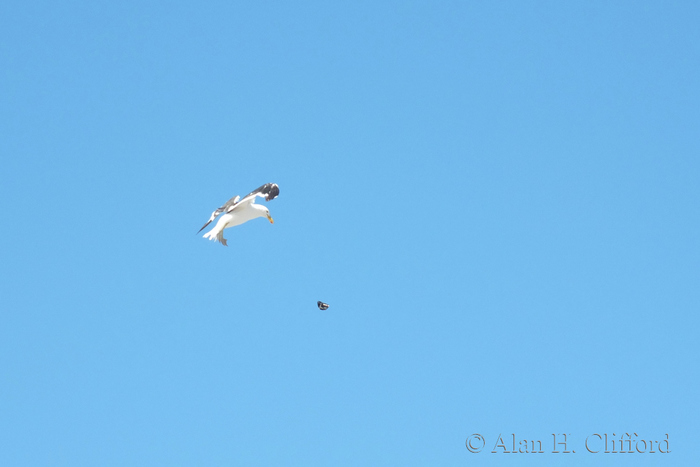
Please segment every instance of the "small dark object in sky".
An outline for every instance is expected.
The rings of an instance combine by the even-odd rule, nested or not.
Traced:
[[[327,310],[329,307],[329,305],[320,301],[318,301],[317,304],[319,309],[322,310]]]

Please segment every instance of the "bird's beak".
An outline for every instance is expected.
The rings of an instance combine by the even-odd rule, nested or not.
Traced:
[[[274,224],[274,221],[270,215],[268,213],[267,217],[271,224]]]

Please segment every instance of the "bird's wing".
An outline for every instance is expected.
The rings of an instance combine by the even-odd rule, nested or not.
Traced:
[[[245,203],[250,203],[254,201],[256,197],[263,197],[266,201],[270,201],[275,198],[279,195],[279,188],[277,184],[272,183],[268,183],[261,186],[244,197],[237,205],[241,205]],[[225,212],[230,212],[238,206],[233,206]]]
[[[267,202],[275,198],[279,195],[279,186],[273,183],[268,183],[261,186],[244,197],[237,203],[229,208],[226,212],[229,213],[235,210],[242,209],[246,206],[252,204],[257,197],[263,197]]]
[[[239,202],[240,196],[237,195],[229,200],[222,206],[217,209],[212,213],[210,218],[206,224],[198,231],[198,233],[208,226],[211,222],[223,212],[230,212],[237,203]]]

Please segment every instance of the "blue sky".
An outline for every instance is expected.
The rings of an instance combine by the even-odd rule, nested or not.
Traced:
[[[688,465],[697,458],[698,392],[700,136],[700,7],[694,2],[110,2],[22,2],[0,5],[0,241],[0,464],[22,466],[515,465]],[[268,204],[276,224],[260,219],[227,231],[228,249],[194,235],[215,207],[268,181],[280,184],[281,196]],[[586,437],[628,432],[650,441],[669,436],[670,454],[593,454],[585,451]],[[544,454],[490,453],[500,436],[543,441]],[[552,454],[552,433],[568,433],[572,454]],[[486,440],[483,452],[469,453],[464,441],[477,432]],[[331,304],[327,312],[316,309],[317,299]]]

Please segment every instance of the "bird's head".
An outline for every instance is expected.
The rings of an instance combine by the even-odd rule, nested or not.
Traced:
[[[272,218],[268,209],[266,207],[264,211],[264,212],[267,218],[272,225],[274,222],[273,218]]]
[[[250,208],[257,212],[258,213],[254,216],[257,217],[266,217],[272,225],[274,222],[271,216],[268,208],[262,205],[254,204],[254,203],[250,205]]]

